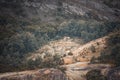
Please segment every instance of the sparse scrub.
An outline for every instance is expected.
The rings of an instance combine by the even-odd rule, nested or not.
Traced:
[[[51,56],[46,56],[44,59],[40,58],[41,57],[34,59],[36,60],[29,59],[31,60],[28,60],[26,64],[27,64],[27,68],[30,69],[43,68],[58,68],[58,67],[60,64],[60,56],[56,54],[57,55]]]

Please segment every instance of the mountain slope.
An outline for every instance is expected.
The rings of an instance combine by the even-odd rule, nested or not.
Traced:
[[[59,19],[59,16],[67,19],[68,18],[83,19],[81,18],[86,19],[84,18],[89,19],[104,20],[113,21],[119,21],[119,13],[120,13],[119,9],[115,8],[111,8],[106,5],[103,3],[99,1],[90,0],[92,1],[84,0],[74,0],[66,1],[68,0],[63,1],[55,0],[54,1],[48,0],[43,1],[41,0],[32,0],[34,1],[27,0],[23,0],[19,1],[15,0],[11,1],[1,0],[3,1],[0,1],[1,6],[1,10],[0,14],[3,15],[7,15],[15,17],[19,19],[21,19],[21,18],[26,20],[29,19],[33,21],[46,21],[44,22],[52,21],[56,21],[54,20],[58,17]],[[118,2],[119,4],[119,1]]]
[[[42,80],[51,79],[53,80],[58,78],[61,80],[69,80],[67,79],[74,80],[85,79],[86,73],[94,69],[99,69],[102,71],[102,75],[106,76],[110,69],[117,64],[118,67],[119,63],[119,52],[120,48],[119,43],[120,39],[119,38],[119,33],[120,23],[120,5],[119,7],[120,1],[118,0],[11,0],[13,1],[7,0],[0,0],[0,74],[0,80],[5,79],[21,79],[25,78],[26,80],[33,79],[38,79],[42,76]],[[116,35],[112,35],[109,39],[109,33],[113,34],[114,29],[116,31]],[[15,70],[13,73],[1,74],[4,72],[10,72]],[[18,75],[15,71],[24,71]],[[40,67],[40,71],[38,70],[35,71],[32,69],[39,69]],[[47,73],[47,75],[44,75],[44,71]],[[26,70],[29,72],[23,72]],[[29,71],[31,69],[34,71]]]
[[[73,58],[75,62],[70,63],[68,62],[67,64],[65,63],[62,65],[60,65],[61,68],[65,68],[66,69],[65,72],[66,76],[70,79],[68,80],[76,80],[80,79],[82,80],[86,80],[85,77],[86,73],[91,70],[94,69],[100,69],[102,71],[103,75],[107,75],[107,73],[113,66],[114,65],[107,63],[107,64],[96,62],[98,63],[91,63],[91,58],[95,56],[96,58],[100,56],[102,51],[104,51],[102,50],[107,48],[105,48],[106,46],[106,40],[108,37],[109,36],[105,36],[105,37],[97,39],[85,44],[86,45],[80,45],[82,44],[78,45],[78,43],[76,47],[72,52],[72,48],[68,50],[71,50],[71,54],[69,55],[69,53],[65,53],[64,50],[61,54],[59,51],[61,51],[62,50],[58,50],[58,52],[57,53],[53,54],[52,54],[53,52],[52,51],[56,48],[52,48],[52,47],[53,46],[57,46],[57,50],[58,49],[62,46],[63,50],[64,49],[67,49],[67,47],[63,47],[64,46],[69,46],[70,48],[71,43],[73,44],[72,45],[76,44],[77,43],[72,42],[69,42],[72,41],[70,40],[75,41],[71,39],[69,38],[68,37],[66,41],[65,39],[67,38],[62,39],[58,41],[53,41],[53,42],[49,44],[51,45],[46,45],[35,53],[31,53],[31,56],[27,59],[31,59],[34,60],[41,56],[42,56],[44,52],[41,53],[41,50],[48,52],[50,53],[46,55],[51,55],[60,54],[62,57],[61,58],[65,60],[64,62],[66,62],[69,57],[69,56],[74,57]],[[21,80],[24,78],[22,76],[27,76],[31,75],[31,77],[33,77],[32,80],[38,78],[32,76],[35,75],[41,76],[37,74],[39,73],[37,72],[35,72],[39,70],[37,70],[35,71],[20,72],[14,73],[1,74],[0,77],[1,80],[4,78],[5,79],[9,78],[9,79],[11,78],[12,80],[12,78],[17,80],[21,75]],[[95,48],[95,52],[91,52],[93,51],[89,48],[92,46],[96,47]],[[30,78],[28,77],[25,78],[27,80]],[[66,54],[66,56],[62,56],[63,54]],[[51,47],[51,48],[48,49],[48,46]],[[40,72],[40,74],[44,74],[42,73]],[[64,44],[67,43],[67,45]],[[81,60],[78,59],[82,58],[81,59]],[[64,79],[67,80],[67,79],[68,78]],[[43,59],[44,61],[44,56]],[[48,70],[50,70],[49,68]],[[47,71],[46,69],[45,71]],[[44,75],[43,77],[45,77]],[[52,80],[54,80],[53,78]],[[43,49],[44,47],[44,50]],[[45,56],[45,53],[44,55]],[[17,76],[18,75],[20,76]]]

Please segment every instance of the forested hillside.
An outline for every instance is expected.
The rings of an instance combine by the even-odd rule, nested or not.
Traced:
[[[95,40],[102,37],[107,36],[110,38],[106,39],[107,43],[106,42],[107,49],[104,50],[100,53],[103,54],[96,59],[98,60],[90,60],[94,62],[96,62],[97,61],[101,63],[107,63],[114,64],[119,67],[119,55],[120,49],[119,44],[120,36],[119,32],[120,26],[120,1],[118,0],[100,0],[102,1],[96,0],[43,0],[1,0],[0,3],[0,73],[6,72],[17,71],[28,70],[32,69],[45,68],[56,68],[62,70],[59,66],[64,64],[65,63],[61,62],[61,58],[68,56],[72,56],[72,50],[67,56],[63,50],[64,55],[55,54],[54,56],[48,55],[52,52],[48,53],[46,49],[42,48],[47,45],[47,46],[51,46],[50,44],[52,41],[58,45],[57,42],[61,41],[62,42],[66,42],[72,43],[76,45],[77,44],[80,46]],[[38,52],[40,56],[43,53],[48,56],[43,57],[45,58],[31,59],[27,59],[33,55]],[[96,47],[91,46],[90,50],[91,50],[93,54],[96,48]],[[68,37],[68,41],[64,41],[64,37]],[[75,48],[74,50],[79,47],[74,46],[72,47],[70,43],[70,47]],[[108,56],[104,55],[107,51],[110,55]],[[53,43],[51,48],[55,49]],[[68,63],[72,63],[68,59]],[[58,46],[57,49],[60,49],[60,46]],[[49,63],[49,61],[53,62],[55,63]],[[66,46],[65,48],[62,49],[66,49]],[[43,52],[40,51],[43,50]],[[65,60],[67,60],[66,57]],[[114,53],[119,53],[117,54]]]

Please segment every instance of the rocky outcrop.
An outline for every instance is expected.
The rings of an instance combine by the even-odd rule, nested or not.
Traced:
[[[0,75],[0,80],[68,80],[68,79],[65,74],[60,71],[60,70],[55,69],[51,68],[53,69],[41,69],[36,71],[32,71],[18,72],[14,73],[16,72],[12,73],[9,73],[9,75],[4,74]]]

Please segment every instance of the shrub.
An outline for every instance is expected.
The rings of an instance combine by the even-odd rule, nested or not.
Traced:
[[[109,59],[113,60],[114,60],[114,61],[116,65],[116,66],[120,66],[120,30],[119,30],[115,32],[108,36],[110,37],[107,39],[107,46],[108,46],[111,53],[110,56],[111,58]]]
[[[107,80],[107,78],[103,75],[102,75],[100,70],[96,69],[89,71],[86,75],[86,79],[89,80]]]
[[[115,60],[115,62],[116,66],[120,66],[120,44],[119,44],[115,46],[114,46],[111,51],[111,56],[110,54],[111,58],[111,59]]]
[[[57,54],[53,56],[48,56],[42,61],[41,66],[43,68],[57,68],[60,64],[60,59],[61,61],[60,55],[57,55]]]
[[[27,68],[30,69],[34,69],[40,67],[41,67],[42,61],[42,59],[40,57],[34,60],[30,59],[31,60],[28,60],[27,64]]]
[[[93,56],[90,61],[90,63],[95,63],[96,58]]]
[[[73,53],[71,52],[69,52],[68,55],[73,55]]]
[[[93,53],[96,52],[95,46],[92,45],[90,48],[90,49]]]

